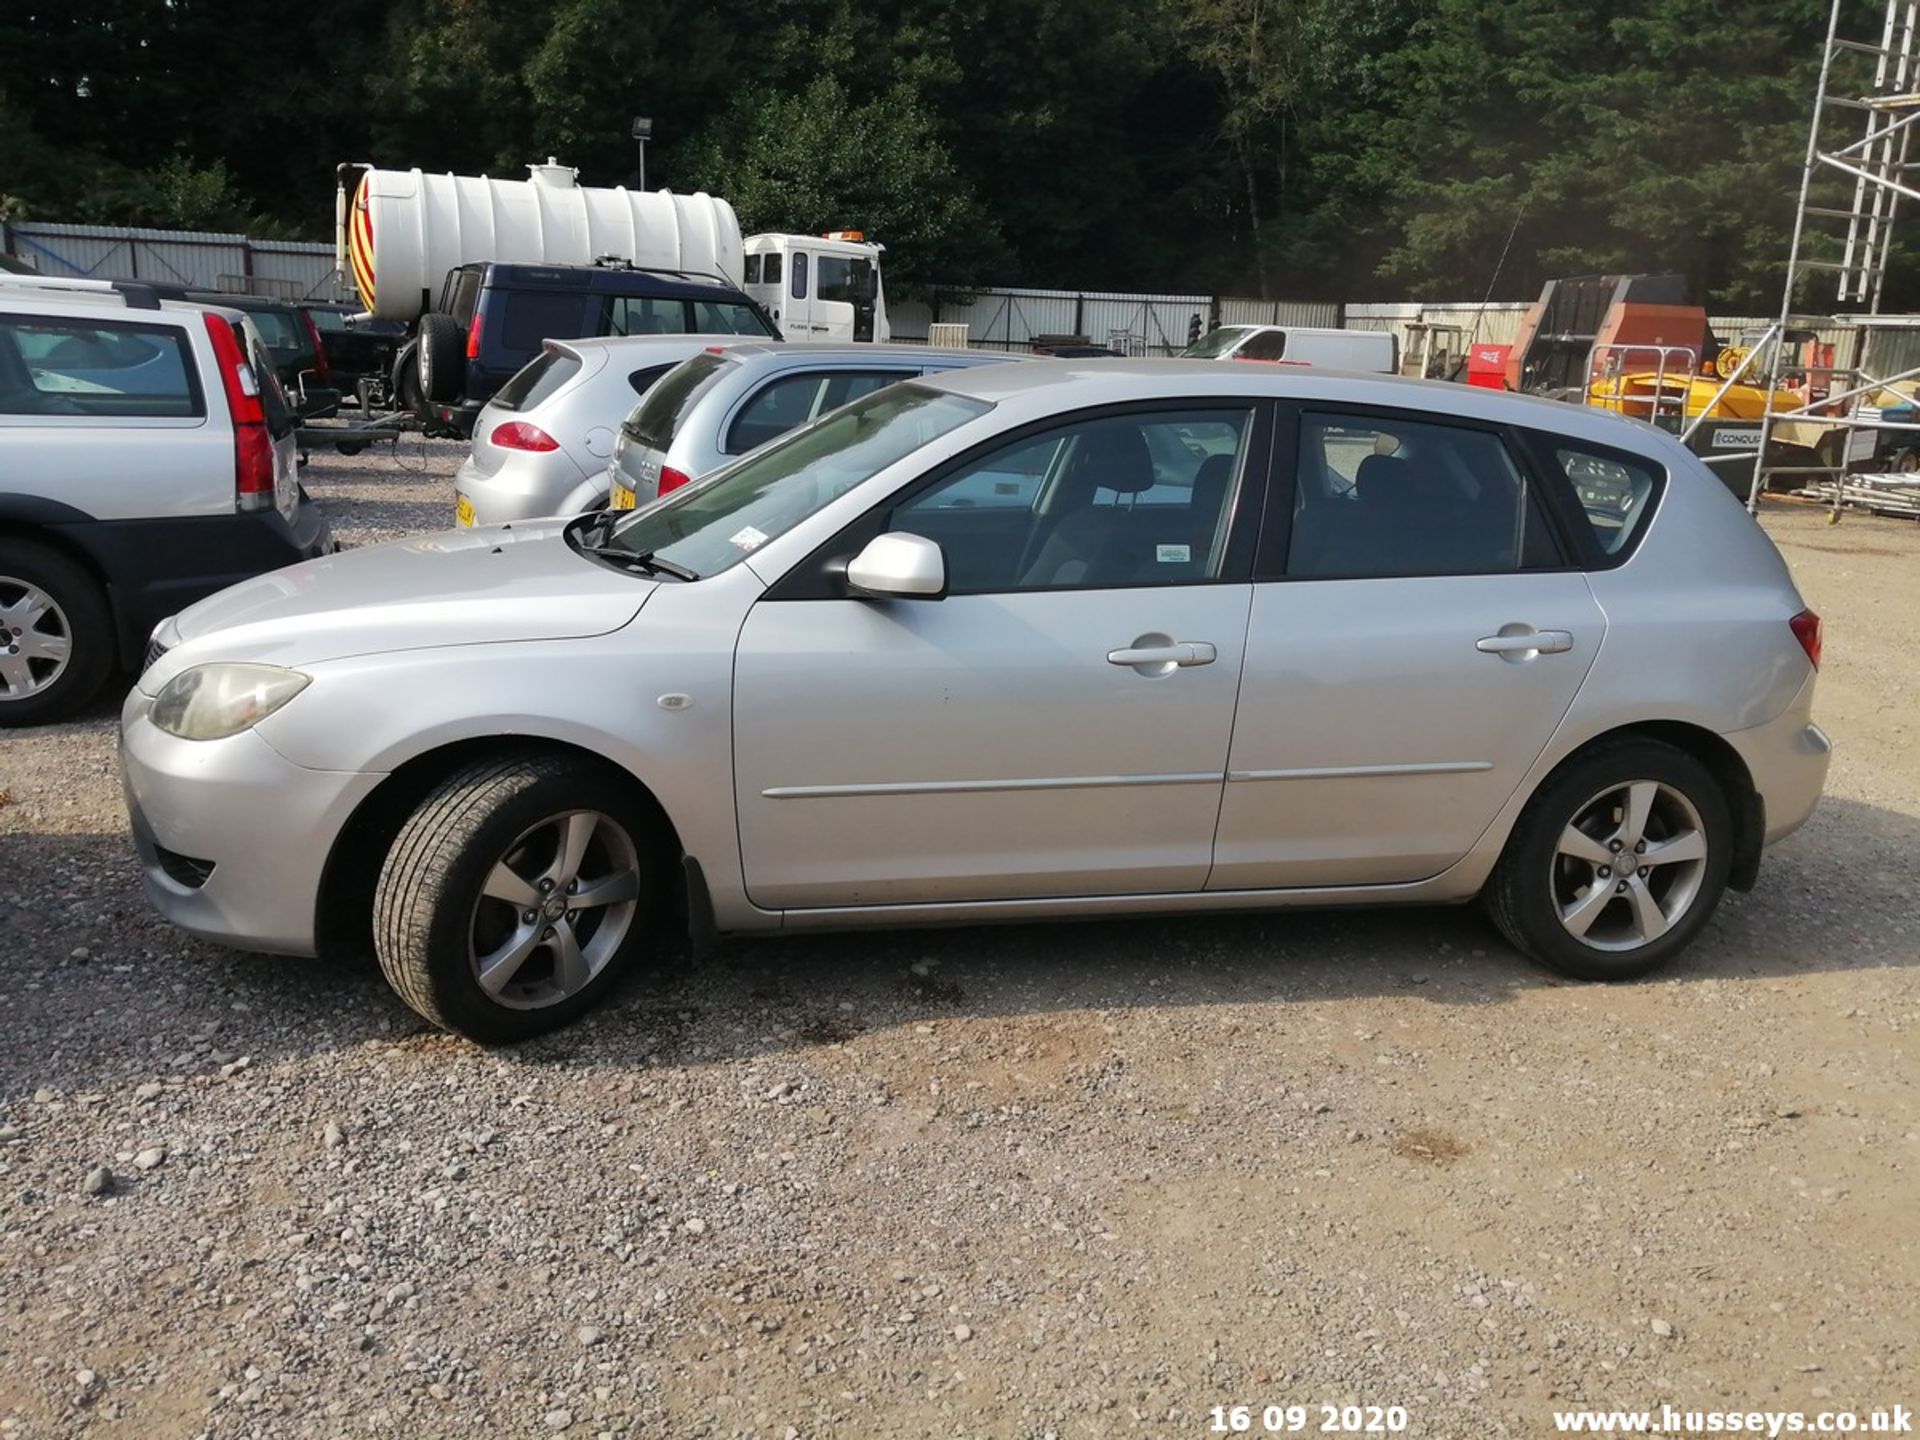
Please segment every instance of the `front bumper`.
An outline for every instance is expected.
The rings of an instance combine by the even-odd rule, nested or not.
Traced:
[[[162,732],[148,720],[150,698],[135,688],[122,709],[120,754],[123,786],[147,896],[163,916],[198,937],[242,949],[300,955],[316,954],[316,915],[322,875],[339,833],[360,802],[386,777],[381,775],[306,769],[288,761],[251,730],[217,741],[186,741]]]

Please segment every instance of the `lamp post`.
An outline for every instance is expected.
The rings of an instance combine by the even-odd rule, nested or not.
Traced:
[[[646,188],[645,154],[647,141],[651,138],[653,121],[650,117],[637,116],[632,119],[631,137],[638,145],[638,160],[639,187],[643,192]]]

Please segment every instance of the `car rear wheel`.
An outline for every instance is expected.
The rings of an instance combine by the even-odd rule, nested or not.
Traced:
[[[427,402],[448,402],[456,398],[460,385],[465,359],[465,336],[452,316],[437,312],[429,312],[421,317],[418,341],[418,368],[420,387]]]
[[[1598,748],[1560,767],[1524,811],[1483,897],[1498,928],[1517,948],[1541,964],[1580,979],[1614,980],[1638,977],[1664,964],[1684,949],[1707,923],[1725,888],[1732,852],[1732,824],[1727,799],[1712,772],[1686,752],[1654,740],[1631,739]]]
[[[603,999],[638,958],[658,945],[667,896],[662,848],[654,819],[591,764],[554,757],[500,759],[463,768],[430,793],[400,830],[383,865],[375,894],[375,941],[382,969],[401,999],[433,1024],[485,1044],[512,1042],[567,1024]]]
[[[0,728],[48,723],[74,714],[96,695],[114,666],[114,631],[107,599],[96,582],[81,567],[57,551],[29,542],[0,540]]]

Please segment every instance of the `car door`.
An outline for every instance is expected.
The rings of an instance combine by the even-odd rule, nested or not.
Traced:
[[[754,608],[740,633],[735,676],[736,796],[748,893],[770,909],[1199,891],[1209,870],[1251,594],[1248,576],[1261,487],[1240,478],[1265,472],[1268,408],[1244,402],[1114,411],[1047,423],[998,442],[913,484],[857,523]],[[942,545],[950,591],[941,600],[854,599],[822,577],[882,531],[915,533]]]
[[[1606,621],[1513,444],[1498,429],[1432,416],[1328,407],[1283,417],[1277,484],[1259,554],[1247,652],[1210,889],[1394,884],[1431,877],[1465,855],[1516,788],[1564,717],[1602,642]]]

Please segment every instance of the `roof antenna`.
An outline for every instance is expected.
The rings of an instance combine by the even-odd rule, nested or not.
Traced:
[[[1476,313],[1474,325],[1468,341],[1469,351],[1477,341],[1482,321],[1513,241],[1530,201],[1530,192],[1523,198],[1489,282],[1481,307]]]

